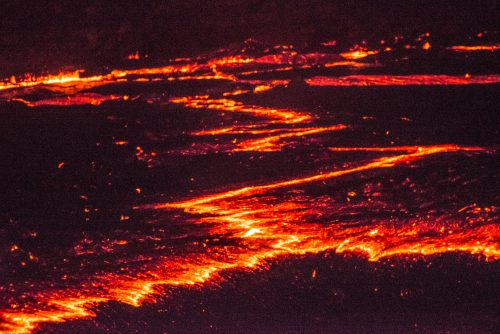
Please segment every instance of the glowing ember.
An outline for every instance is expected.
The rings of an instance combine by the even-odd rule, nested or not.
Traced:
[[[141,58],[139,53],[137,50],[135,53],[131,54],[130,53],[127,57],[128,60],[139,60]]]

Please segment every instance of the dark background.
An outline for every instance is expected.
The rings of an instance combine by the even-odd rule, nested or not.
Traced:
[[[350,46],[362,40],[373,41],[401,34],[430,32],[432,36],[445,41],[468,36],[484,30],[498,30],[500,14],[497,0],[452,1],[412,1],[360,0],[356,1],[242,0],[194,0],[104,1],[100,0],[74,1],[57,0],[21,1],[10,0],[0,2],[0,74],[4,75],[29,71],[57,70],[67,65],[81,66],[104,65],[112,66],[132,52],[138,50],[154,59],[191,55],[235,42],[241,42],[250,37],[270,43],[291,42],[302,46],[334,37],[340,45]]]

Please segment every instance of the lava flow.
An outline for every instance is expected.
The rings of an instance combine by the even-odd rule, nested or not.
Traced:
[[[329,77],[319,76],[306,79],[307,83],[312,86],[397,86],[420,85],[460,85],[483,84],[492,84],[500,82],[500,75],[476,75],[472,76],[467,74],[463,76],[439,75],[409,75],[405,76],[399,75],[355,75],[340,77]]]
[[[461,52],[465,52],[484,51],[495,51],[500,50],[500,44],[495,44],[497,45],[457,45],[446,48],[453,51]]]
[[[247,105],[237,101],[228,99],[211,99],[207,96],[197,96],[193,97],[173,98],[169,102],[176,103],[180,103],[192,108],[203,109],[209,109],[223,111],[228,111],[242,113],[246,113],[261,117],[264,117],[273,119],[277,122],[287,124],[296,124],[310,121],[311,117],[310,115],[289,110],[280,109]]]
[[[302,89],[321,90],[317,87],[486,85],[500,83],[500,75],[465,75],[428,74],[394,75],[359,71],[379,65],[376,58],[384,51],[354,48],[347,52],[327,54],[316,52],[301,54],[289,46],[277,46],[256,56],[239,55],[177,59],[165,66],[116,69],[100,75],[84,77],[82,70],[53,76],[30,77],[20,80],[14,77],[0,84],[1,97],[8,103],[21,102],[29,109],[88,105],[106,114],[107,103],[123,103],[119,108],[128,108],[127,102],[138,100],[166,118],[170,116],[163,108],[210,111],[199,118],[221,114],[220,119],[190,124],[189,130],[181,129],[182,139],[163,133],[148,118],[147,112],[106,115],[111,128],[118,127],[117,136],[112,136],[110,152],[122,151],[139,171],[136,175],[149,172],[141,167],[164,168],[161,158],[166,156],[170,164],[188,161],[193,170],[199,172],[192,156],[213,153],[217,159],[233,158],[225,167],[229,169],[247,164],[256,151],[271,172],[290,161],[300,168],[310,162],[305,170],[288,171],[277,177],[268,170],[259,170],[261,174],[226,184],[209,185],[226,191],[209,191],[205,188],[179,189],[193,194],[184,200],[174,197],[169,202],[135,206],[136,211],[168,216],[168,223],[184,231],[178,235],[164,227],[160,217],[154,224],[141,221],[136,225],[156,225],[150,229],[131,232],[120,226],[120,231],[100,231],[93,239],[85,234],[53,268],[60,267],[64,276],[11,282],[0,312],[0,332],[21,334],[36,331],[41,324],[94,317],[96,308],[114,300],[135,307],[153,301],[163,288],[198,285],[222,279],[220,272],[230,270],[255,270],[265,268],[270,262],[289,256],[327,252],[354,253],[372,262],[388,257],[425,256],[450,252],[464,252],[489,261],[500,260],[500,226],[493,216],[499,209],[494,206],[488,207],[481,218],[465,216],[467,209],[455,210],[451,203],[446,214],[432,210],[388,218],[365,213],[392,206],[404,209],[405,203],[390,199],[381,204],[369,189],[362,195],[355,191],[348,192],[348,202],[340,202],[330,193],[320,196],[309,188],[320,192],[350,178],[360,183],[367,178],[380,179],[388,175],[408,175],[428,160],[445,158],[451,161],[470,159],[497,154],[495,150],[482,147],[450,144],[421,145],[427,138],[390,138],[391,146],[363,142],[368,138],[377,141],[387,139],[389,125],[381,124],[385,137],[378,136],[376,127],[358,136],[366,128],[355,123],[361,115],[324,114],[325,107],[275,107],[254,102],[276,94],[293,94]],[[205,80],[218,87],[188,87],[189,93],[183,94],[170,87],[182,80],[189,84],[195,80]],[[54,166],[61,177],[76,177],[78,170],[71,172],[71,164],[58,161]],[[171,190],[161,188],[163,173],[148,174],[160,191],[154,194],[156,201]],[[166,152],[148,152],[145,147],[157,145],[163,138],[175,148]],[[342,135],[355,144],[350,148],[330,141]],[[342,77],[332,74],[340,65],[352,71]],[[104,84],[126,92],[106,95]],[[114,161],[104,175],[111,177],[120,164]],[[162,93],[148,91],[150,83],[159,84]],[[122,81],[133,86],[134,98],[121,85]],[[447,49],[454,51],[476,51],[468,47],[455,46]],[[76,270],[65,265],[69,258],[82,267]],[[80,190],[85,187],[79,184],[63,185],[67,188]],[[341,156],[354,154],[359,160],[342,160]],[[142,59],[137,52],[128,59],[138,63]],[[394,189],[381,187],[380,192],[390,196]],[[396,146],[406,141],[414,140],[415,145]],[[92,174],[101,167],[92,160]],[[348,212],[356,221],[345,219],[342,212]],[[165,124],[181,124],[176,117]],[[13,244],[9,252],[18,252],[18,246]],[[99,189],[91,183],[88,188],[95,192]],[[297,86],[293,86],[295,74],[299,77]],[[329,164],[330,168],[318,166],[319,162]],[[431,45],[427,43],[422,48],[426,53]],[[127,221],[131,217],[122,215],[119,220]],[[119,175],[130,175],[124,168]],[[216,149],[209,151],[210,140]],[[306,149],[293,151],[301,144]],[[88,180],[101,179],[93,174]],[[141,188],[137,187],[134,194],[141,194]],[[201,165],[213,162],[201,159]],[[351,198],[356,198],[357,204],[352,206]],[[335,46],[332,41],[322,46]],[[106,146],[99,140],[97,147]],[[107,187],[114,185],[106,179]],[[92,209],[85,207],[85,215]]]
[[[458,251],[484,255],[491,260],[500,259],[500,229],[496,224],[481,225],[451,234],[445,230],[448,222],[432,221],[416,221],[399,230],[394,230],[388,222],[380,222],[363,226],[356,225],[352,227],[347,224],[316,224],[305,217],[315,216],[315,200],[311,198],[297,200],[292,197],[288,200],[276,202],[276,196],[264,194],[285,188],[301,186],[314,182],[329,180],[350,174],[383,168],[390,168],[435,154],[454,152],[479,152],[484,150],[479,148],[450,145],[440,145],[424,147],[406,147],[388,148],[387,151],[407,151],[407,153],[393,156],[385,156],[355,167],[318,174],[306,177],[261,185],[245,187],[221,193],[207,195],[180,202],[154,205],[154,209],[181,209],[190,214],[197,216],[200,224],[205,223],[211,224],[211,230],[214,235],[229,235],[247,240],[252,250],[238,266],[251,268],[261,261],[281,255],[315,253],[331,249],[340,253],[348,251],[364,253],[371,262],[389,256],[411,254],[426,255]],[[430,231],[441,231],[437,235],[429,236]],[[386,151],[386,148],[374,148],[375,151]],[[345,150],[358,150],[358,148],[345,148]]]
[[[401,229],[395,230],[390,223],[382,221],[365,225],[333,224],[318,224],[310,219],[319,212],[314,198],[296,198],[285,194],[281,200],[273,193],[279,190],[337,178],[347,175],[377,169],[391,168],[435,154],[467,152],[482,152],[480,148],[451,145],[437,145],[439,146],[391,148],[387,151],[403,150],[408,153],[383,157],[352,167],[300,178],[253,186],[249,186],[220,193],[206,195],[179,202],[153,205],[152,209],[180,209],[193,216],[199,223],[210,226],[210,235],[239,240],[236,246],[211,247],[202,254],[190,254],[183,257],[166,257],[148,264],[134,276],[111,274],[93,278],[79,287],[35,293],[36,304],[28,303],[18,310],[2,310],[1,317],[8,322],[2,329],[7,333],[29,333],[41,322],[57,322],[95,315],[92,310],[97,304],[113,300],[137,306],[152,296],[159,286],[170,285],[174,286],[198,284],[214,278],[220,270],[253,268],[264,265],[266,261],[285,255],[315,253],[331,250],[338,252],[357,252],[365,254],[371,262],[387,256],[411,254],[426,255],[457,251],[483,255],[490,260],[500,259],[500,228],[494,224],[482,224],[449,232],[450,222],[438,218],[432,221],[416,220],[408,223]],[[385,148],[376,148],[378,152]]]
[[[129,97],[126,95],[122,96],[114,95],[104,95],[93,93],[80,93],[78,94],[70,95],[61,97],[49,98],[31,102],[20,98],[12,98],[11,101],[16,101],[21,102],[30,107],[51,106],[64,106],[87,105],[92,105],[97,106],[107,101],[125,100],[126,101]]]

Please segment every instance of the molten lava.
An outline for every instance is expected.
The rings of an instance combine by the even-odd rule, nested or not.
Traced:
[[[338,224],[329,225],[317,224],[307,219],[317,211],[313,199],[307,201],[290,198],[282,202],[272,193],[278,190],[336,178],[375,169],[388,169],[436,154],[467,152],[482,152],[480,148],[451,145],[389,148],[388,151],[408,151],[404,154],[386,156],[349,168],[271,183],[240,188],[220,193],[206,195],[178,202],[153,205],[153,209],[182,210],[196,218],[200,224],[208,224],[212,235],[223,236],[240,239],[239,245],[230,247],[213,247],[204,254],[192,254],[181,257],[166,257],[144,266],[143,270],[134,277],[116,274],[103,275],[72,289],[49,291],[36,296],[37,304],[28,304],[17,310],[3,310],[1,315],[9,323],[2,328],[7,333],[29,333],[40,322],[57,322],[94,315],[92,309],[98,303],[115,300],[138,307],[156,292],[155,287],[163,285],[192,285],[215,279],[219,271],[238,268],[249,269],[264,265],[266,261],[284,255],[314,253],[332,250],[339,252],[361,252],[372,262],[387,256],[410,254],[428,255],[445,252],[457,251],[481,254],[492,260],[500,258],[500,228],[497,224],[476,225],[465,230],[445,231],[448,221],[436,222],[416,221],[399,230],[395,230],[391,225],[383,222],[366,226],[353,226]],[[363,150],[367,148],[349,148],[348,150]],[[374,148],[375,151],[385,151],[385,148]]]
[[[368,56],[375,55],[379,52],[375,51],[373,51],[361,49],[357,49],[359,50],[348,51],[350,52],[341,53],[340,56],[346,59],[351,60],[355,60],[364,58]]]
[[[430,75],[425,74],[421,75],[409,75],[405,76],[397,75],[355,75],[340,77],[329,77],[319,76],[306,79],[307,83],[312,86],[397,86],[420,85],[459,85],[482,84],[491,84],[500,82],[500,75],[478,75],[474,76],[468,75],[461,76],[441,75]]]
[[[184,199],[142,206],[136,209],[172,213],[176,220],[186,216],[186,221],[203,230],[208,240],[216,238],[231,241],[225,244],[192,243],[181,252],[163,252],[160,246],[153,255],[135,254],[131,264],[117,255],[117,270],[82,273],[73,283],[46,280],[29,283],[29,289],[15,296],[9,308],[0,309],[0,330],[5,333],[31,333],[42,323],[58,322],[95,316],[94,310],[101,302],[118,301],[136,307],[147,301],[153,301],[161,286],[189,286],[222,279],[218,274],[226,270],[251,270],[264,267],[271,261],[288,256],[332,251],[338,253],[352,252],[364,256],[371,262],[390,256],[424,256],[449,252],[463,252],[480,255],[489,260],[500,260],[500,225],[487,219],[465,223],[461,214],[470,208],[459,209],[456,214],[444,217],[437,214],[428,214],[425,218],[409,216],[401,219],[396,229],[392,221],[377,219],[355,223],[327,220],[322,217],[334,214],[350,206],[308,194],[305,189],[312,184],[320,188],[348,176],[362,176],[368,173],[389,174],[392,168],[400,173],[408,172],[413,162],[445,155],[450,159],[471,159],[475,156],[490,154],[490,150],[479,147],[444,144],[438,145],[332,147],[318,145],[330,162],[343,152],[371,152],[380,156],[347,163],[328,170],[316,168],[299,176],[264,182],[260,181],[241,186],[227,185],[231,190],[205,193]],[[33,77],[19,81],[15,78],[0,84],[1,97],[9,101],[22,102],[30,107],[79,105],[86,104],[97,106],[107,101],[129,101],[128,95],[112,95],[84,92],[88,88],[128,81],[139,85],[144,82],[186,80],[223,80],[224,91],[208,89],[203,93],[164,98],[161,94],[137,98],[148,103],[171,106],[177,104],[186,108],[251,115],[251,120],[186,131],[187,136],[203,140],[220,139],[227,154],[247,156],[241,152],[265,152],[270,155],[285,148],[292,149],[301,142],[312,142],[316,136],[337,136],[338,131],[348,132],[354,125],[337,122],[314,122],[321,116],[308,111],[259,105],[243,102],[247,96],[265,96],[278,86],[290,85],[290,79],[247,79],[252,75],[281,74],[292,71],[345,66],[358,70],[371,65],[358,63],[354,60],[378,55],[380,51],[360,49],[333,55],[314,53],[301,54],[288,47],[280,46],[281,53],[264,55],[257,58],[240,55],[214,58],[178,59],[166,66],[146,68],[116,69],[106,74],[82,77],[83,70],[53,76]],[[311,86],[384,86],[492,84],[500,82],[500,74],[466,76],[433,74],[389,75],[360,74],[341,76],[309,76],[304,81]],[[90,245],[110,254],[120,254],[121,249],[134,246],[137,240],[161,243],[163,236],[141,235],[134,238],[104,238],[98,241],[84,239],[73,248],[76,255],[95,254]],[[158,165],[157,154],[120,137],[112,142],[115,149],[125,149],[131,146],[133,157],[152,168]],[[23,88],[45,87],[58,95],[33,101],[23,97]],[[368,210],[373,204],[371,199],[360,200],[360,210]],[[449,49],[456,51],[476,51],[471,47],[454,46]],[[479,213],[491,214],[494,209],[473,207]],[[57,166],[64,171],[68,165],[62,162]],[[136,195],[141,194],[141,188],[134,186]],[[11,252],[18,252],[18,245],[11,247]],[[138,53],[128,58],[138,61]],[[336,45],[333,41],[322,44],[326,46]],[[423,45],[424,50],[431,48],[429,43]],[[122,215],[120,220],[129,220],[128,216]],[[488,46],[492,52],[499,46]],[[201,153],[209,151],[202,147]]]
[[[460,52],[464,52],[485,51],[495,51],[500,50],[500,44],[497,44],[493,45],[473,45],[469,46],[463,45],[457,45],[449,47],[447,48],[450,50]]]

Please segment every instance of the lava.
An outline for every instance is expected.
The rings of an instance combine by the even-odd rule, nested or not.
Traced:
[[[324,127],[298,128],[291,129],[287,130],[283,133],[262,138],[245,140],[237,144],[235,151],[253,151],[266,152],[279,151],[285,144],[279,142],[285,138],[300,137],[326,132],[342,130],[348,127],[340,123],[339,125]]]
[[[468,45],[470,46],[464,45],[457,45],[448,47],[447,49],[454,51],[460,52],[464,52],[485,51],[495,51],[500,50],[500,44],[497,44],[493,45]]]
[[[392,167],[398,164],[410,162],[423,156],[440,153],[463,151],[482,151],[483,149],[475,147],[462,147],[455,145],[438,145],[426,147],[417,146],[411,147],[404,147],[404,150],[408,150],[411,152],[406,154],[381,158],[360,166],[348,169],[318,174],[302,178],[295,179],[264,185],[246,187],[231,191],[212,195],[188,201],[175,204],[158,205],[154,208],[174,207],[179,208],[184,208],[196,205],[230,197],[240,196],[248,196],[253,195],[274,189],[299,185],[312,182],[329,179],[356,172],[360,172],[372,169],[381,168]],[[353,150],[351,147],[349,150]]]
[[[106,81],[108,76],[99,75],[86,77],[82,77],[81,75],[85,70],[80,69],[72,72],[62,72],[56,75],[38,76],[40,77],[32,76],[28,76],[22,80],[18,81],[15,77],[12,77],[10,81],[6,82],[0,82],[0,91],[9,89],[18,88],[32,87],[40,85],[60,85],[82,83],[90,83]]]
[[[193,132],[193,135],[198,136],[210,136],[242,134],[261,135],[267,135],[269,136],[253,139],[248,139],[237,142],[231,150],[231,152],[246,151],[271,152],[280,150],[288,144],[279,142],[284,139],[305,136],[327,132],[343,130],[349,128],[343,124],[333,125],[333,126],[321,127],[293,128],[255,129],[256,125],[230,127]]]
[[[276,122],[287,124],[293,124],[307,122],[312,119],[310,115],[285,109],[270,108],[250,105],[246,105],[241,102],[225,98],[221,99],[211,99],[207,96],[196,96],[194,97],[182,97],[169,99],[171,103],[176,103],[184,105],[191,108],[216,110],[252,114],[256,116],[270,118],[276,120]]]
[[[320,186],[338,178],[374,171],[380,173],[397,168],[400,173],[412,162],[437,155],[449,154],[452,160],[464,155],[492,153],[484,148],[449,144],[444,145],[371,147],[367,146],[323,148],[327,156],[342,152],[373,152],[381,156],[372,160],[346,163],[343,167],[311,172],[309,175],[243,186],[220,192],[211,192],[181,200],[137,207],[141,210],[162,210],[187,216],[192,223],[207,228],[207,238],[221,238],[232,242],[220,245],[193,244],[193,249],[179,254],[163,253],[155,248],[155,257],[142,257],[139,265],[133,266],[124,261],[117,272],[82,273],[74,285],[54,281],[36,282],[21,296],[29,302],[13,304],[8,308],[0,309],[0,331],[7,333],[30,333],[43,323],[95,317],[95,307],[112,300],[137,307],[154,299],[162,286],[189,286],[220,280],[219,273],[226,270],[252,270],[265,267],[269,261],[282,257],[332,251],[339,253],[351,252],[365,256],[370,262],[393,256],[424,256],[449,252],[463,252],[480,255],[489,260],[500,260],[500,225],[487,220],[477,220],[472,224],[466,223],[461,215],[468,207],[460,209],[454,215],[443,217],[438,214],[429,214],[426,218],[408,217],[402,219],[395,229],[394,222],[377,219],[352,224],[348,222],[322,221],[322,216],[335,215],[343,207],[332,201],[325,203],[316,196],[308,195],[302,188],[312,184]],[[312,143],[311,136],[350,129],[347,124],[314,125],[318,115],[289,108],[276,108],[245,103],[229,97],[247,94],[260,94],[289,84],[290,80],[242,80],[242,76],[268,74],[322,67],[348,66],[357,69],[373,65],[354,61],[379,53],[364,49],[357,49],[338,54],[298,53],[288,46],[277,46],[273,50],[284,50],[279,54],[267,54],[256,58],[242,55],[210,58],[178,58],[167,66],[111,70],[108,74],[85,77],[82,70],[38,77],[13,78],[0,84],[8,100],[21,102],[30,107],[84,105],[99,105],[106,101],[130,100],[128,95],[106,95],[81,91],[95,86],[125,81],[138,83],[154,81],[195,80],[222,80],[232,87],[224,92],[172,97],[167,102],[195,109],[253,115],[255,120],[190,132],[190,136],[222,137],[228,139],[227,152],[234,154],[241,152],[277,152],[308,136],[303,142]],[[439,75],[433,74],[381,75],[314,76],[304,79],[309,86],[383,86],[492,84],[500,82],[500,75]],[[135,158],[152,168],[158,165],[157,152],[148,152],[121,137],[112,143],[117,146],[135,147]],[[16,95],[18,90],[42,85],[62,94],[33,101]],[[134,239],[116,238],[102,241],[95,249],[121,256],[117,249],[134,246]],[[473,47],[455,46],[448,48],[454,51],[496,51],[498,45]],[[81,246],[89,241],[85,239],[73,249],[76,255],[94,254]],[[161,243],[162,237],[146,235],[139,238]],[[369,209],[372,204],[369,200],[361,200],[361,210]],[[151,104],[162,100],[161,96],[143,99]],[[491,208],[472,207],[478,212],[491,213]],[[140,58],[137,52],[128,58],[135,61]],[[323,46],[334,46],[336,42],[325,42]],[[428,42],[422,46],[425,51],[431,47]],[[135,187],[135,194],[141,194],[141,187]],[[56,167],[66,169],[64,161]],[[130,216],[122,215],[120,220],[128,220]],[[10,251],[20,251],[15,244]]]
[[[1,329],[7,333],[29,333],[43,322],[57,322],[94,316],[92,309],[100,303],[114,300],[134,306],[139,306],[152,297],[160,286],[177,286],[199,284],[216,279],[219,271],[234,269],[251,269],[265,265],[266,261],[287,255],[299,255],[333,250],[339,253],[350,252],[365,254],[370,261],[375,261],[383,257],[410,254],[426,255],[458,251],[484,255],[489,259],[500,259],[500,229],[496,224],[477,225],[464,230],[460,229],[449,233],[439,228],[450,225],[438,219],[434,222],[416,221],[396,231],[392,225],[382,221],[371,225],[317,224],[309,218],[316,210],[313,197],[308,201],[292,199],[281,201],[271,193],[278,190],[331,179],[375,169],[390,168],[432,155],[455,152],[482,152],[480,148],[451,145],[433,146],[399,148],[409,153],[382,157],[354,167],[261,185],[249,186],[220,193],[205,195],[178,202],[153,205],[150,209],[182,210],[191,215],[201,224],[209,224],[211,235],[223,236],[241,240],[236,246],[213,246],[203,253],[187,255],[183,257],[168,257],[144,265],[142,271],[133,275],[107,274],[84,283],[79,287],[35,293],[36,303],[24,305],[21,309],[1,310],[0,316],[7,322]]]
[[[347,52],[341,53],[340,56],[346,59],[351,60],[355,60],[367,57],[373,55],[375,55],[379,52],[377,51],[367,50],[361,49],[357,49],[359,50],[355,50]]]
[[[114,95],[104,95],[93,93],[80,93],[72,95],[43,99],[31,102],[20,98],[14,98],[10,101],[16,101],[21,102],[25,104],[30,107],[49,106],[63,106],[80,105],[84,105],[88,104],[97,106],[107,101],[126,100],[130,98],[126,95],[122,96]]]
[[[39,76],[29,75],[20,78],[12,77],[0,83],[0,91],[22,88],[41,86],[57,88],[69,86],[74,86],[80,91],[84,89],[123,80],[150,81],[144,77],[161,75],[167,77],[163,80],[222,80],[239,81],[237,75],[250,75],[311,68],[311,66],[321,66],[328,67],[346,66],[354,68],[370,67],[376,64],[354,62],[355,60],[378,54],[376,50],[356,49],[338,54],[311,53],[303,54],[285,49],[281,54],[273,55],[267,55],[257,58],[240,55],[209,59],[198,58],[193,60],[189,58],[174,60],[174,64],[165,66],[127,69],[114,69],[107,73],[90,76],[83,76],[84,70],[80,69],[70,72],[64,72],[54,75],[43,75]],[[495,83],[499,81],[497,75],[485,75],[466,77],[441,75],[379,76],[356,75],[352,76],[326,79],[322,77],[315,77],[307,80],[312,85],[350,86],[361,85],[453,85]],[[500,45],[483,45],[469,46],[457,45],[448,47],[449,50],[465,52],[474,51],[495,51],[499,49]],[[276,85],[266,83],[254,88],[256,92],[268,90]],[[253,68],[248,66],[253,64],[275,66],[271,68]],[[344,61],[338,60],[339,56],[348,60]],[[429,46],[425,44],[423,48],[428,50]],[[136,53],[132,59],[136,59]]]
[[[460,85],[483,84],[492,84],[500,82],[500,75],[467,75],[461,76],[420,74],[422,75],[354,75],[339,77],[334,77],[318,76],[306,79],[307,83],[312,86],[397,86],[420,85]]]

